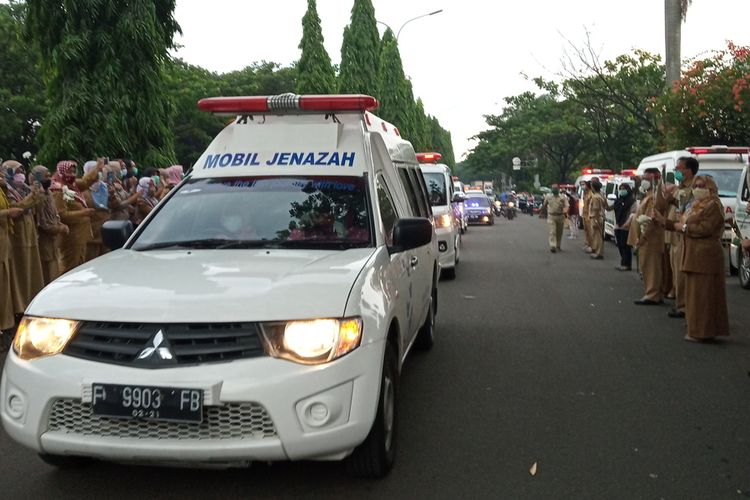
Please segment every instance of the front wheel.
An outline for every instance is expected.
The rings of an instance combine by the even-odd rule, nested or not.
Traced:
[[[740,249],[738,257],[738,274],[740,285],[743,289],[750,290],[750,260],[746,254]]]
[[[377,413],[372,427],[367,437],[346,460],[346,468],[348,473],[358,478],[373,479],[378,479],[386,476],[391,469],[395,460],[396,440],[398,377],[397,356],[389,341],[385,351]]]

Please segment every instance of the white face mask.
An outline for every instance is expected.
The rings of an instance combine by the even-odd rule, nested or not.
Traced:
[[[238,230],[242,225],[242,217],[234,215],[226,216],[222,221],[222,225],[228,230],[234,232]]]
[[[640,193],[646,193],[651,187],[651,183],[650,181],[646,179],[641,182],[639,190],[642,192]]]
[[[710,193],[710,191],[706,188],[693,188],[692,192],[695,199],[698,200],[703,199],[709,197]]]

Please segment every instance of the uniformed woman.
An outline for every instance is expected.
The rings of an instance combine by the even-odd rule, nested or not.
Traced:
[[[15,222],[24,211],[20,208],[12,208],[8,196],[7,181],[4,172],[0,172],[0,331],[10,329],[15,326],[15,322],[10,271],[11,245],[10,237],[14,230]],[[4,342],[6,339],[0,339]]]

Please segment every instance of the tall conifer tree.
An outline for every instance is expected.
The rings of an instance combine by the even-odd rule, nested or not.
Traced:
[[[96,155],[131,156],[144,165],[163,167],[174,161],[172,125],[173,106],[165,90],[164,73],[174,35],[180,29],[173,16],[176,0],[69,0],[63,1],[28,0],[27,30],[39,47],[48,73],[47,94],[50,110],[40,132],[42,147],[38,156],[48,164],[64,158],[89,159]]]
[[[374,10],[371,0],[354,0],[350,24],[345,28],[343,38],[339,79],[339,91],[343,93],[360,93],[374,95],[377,91],[380,43]]]
[[[302,20],[303,34],[299,47],[302,53],[297,67],[298,71],[297,90],[298,94],[334,94],[337,90],[335,73],[329,56],[324,46],[324,39],[321,27],[321,21],[318,15],[315,0],[308,0],[308,9]]]
[[[414,104],[408,92],[407,81],[405,77],[396,39],[389,27],[385,32],[382,39],[378,75],[377,89],[374,95],[380,100],[380,106],[377,111],[378,116],[398,127],[403,137],[413,142],[414,124],[412,111]]]

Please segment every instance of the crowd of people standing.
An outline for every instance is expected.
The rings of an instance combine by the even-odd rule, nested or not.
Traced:
[[[726,301],[724,249],[722,243],[725,228],[724,211],[715,181],[709,175],[699,175],[699,161],[691,157],[680,158],[674,172],[677,184],[664,183],[659,168],[647,169],[642,177],[634,179],[635,189],[628,183],[620,184],[616,200],[610,203],[601,193],[602,184],[597,177],[583,184],[583,223],[586,242],[583,248],[594,259],[603,260],[604,215],[609,210],[614,212],[615,239],[620,256],[619,271],[631,271],[634,252],[644,287],[644,295],[633,302],[640,306],[660,305],[667,299],[674,300],[674,306],[667,313],[670,318],[686,318],[687,327],[684,340],[698,342],[729,335],[728,309]],[[563,226],[561,214],[568,210],[575,194],[568,192],[566,197],[555,190],[544,199],[548,210],[549,242],[552,253],[559,251]],[[750,251],[750,240],[743,240],[743,250]]]
[[[142,172],[132,160],[108,159],[103,157],[86,162],[81,170],[75,161],[59,161],[54,172],[42,165],[34,166],[29,172],[19,161],[7,160],[0,167],[0,331],[12,329],[35,295],[47,284],[62,274],[109,251],[102,241],[101,228],[107,220],[130,220],[137,226],[154,207],[183,178],[183,166],[175,165],[166,169],[146,168]]]

